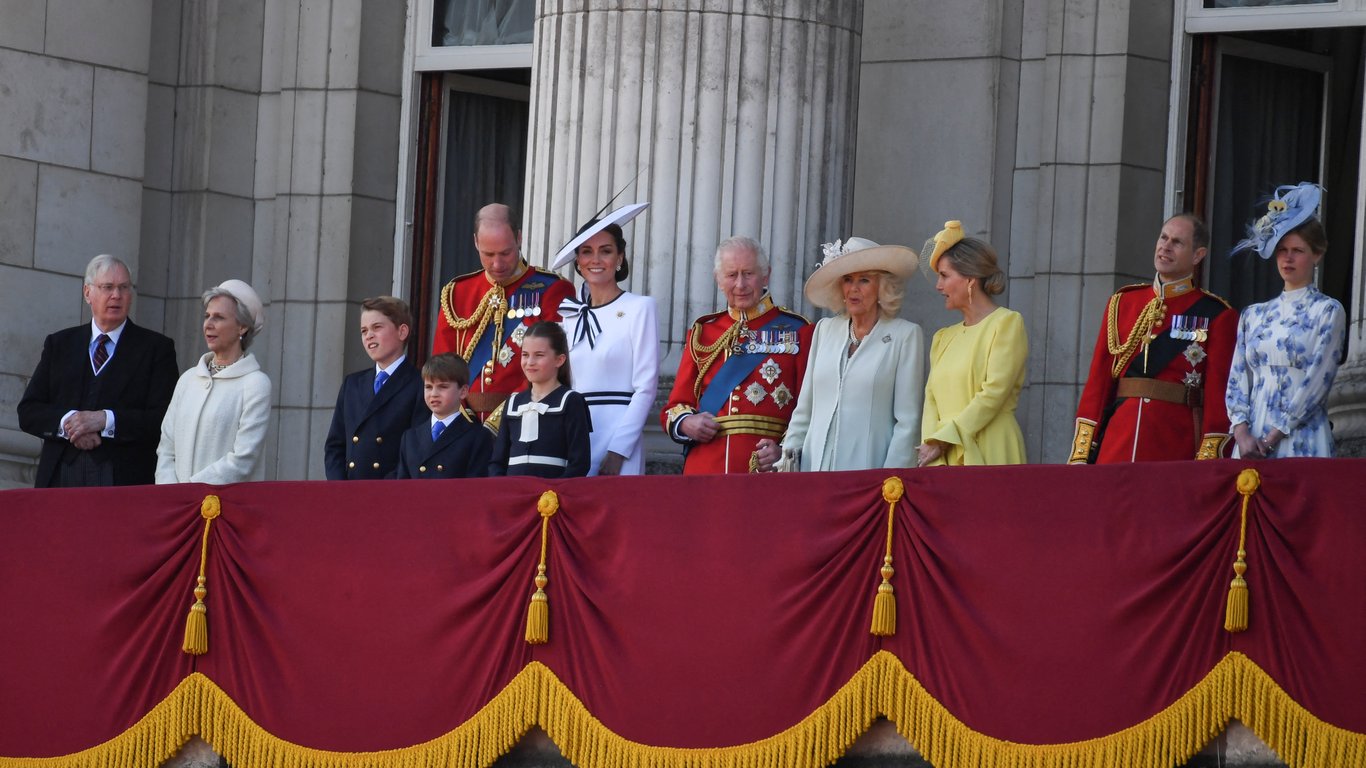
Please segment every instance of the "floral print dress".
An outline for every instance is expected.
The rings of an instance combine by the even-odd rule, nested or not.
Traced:
[[[1340,303],[1311,286],[1283,293],[1269,301],[1250,306],[1241,314],[1231,371],[1226,392],[1226,405],[1231,425],[1247,423],[1254,437],[1263,438],[1276,428],[1285,435],[1272,456],[1281,458],[1305,456],[1332,457],[1333,441],[1325,404],[1338,367],[1345,331],[1345,313]]]

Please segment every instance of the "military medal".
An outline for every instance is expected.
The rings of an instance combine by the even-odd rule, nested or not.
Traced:
[[[519,346],[521,346],[525,337],[527,330],[527,326],[523,325],[519,325],[511,334],[511,340]]]
[[[501,365],[505,367],[511,362],[514,354],[510,346],[505,345],[498,351],[498,360]]]
[[[534,305],[530,311],[530,314],[535,317],[538,317],[543,313],[539,302],[540,296],[536,295],[532,297],[532,299]]]
[[[516,295],[509,297],[508,308],[506,315],[507,319],[512,320],[517,319],[518,315],[516,307]]]

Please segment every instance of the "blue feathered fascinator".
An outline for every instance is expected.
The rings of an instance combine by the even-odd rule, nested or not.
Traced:
[[[1247,250],[1254,250],[1264,259],[1271,259],[1280,240],[1288,232],[1314,216],[1319,207],[1323,191],[1322,187],[1312,182],[1302,182],[1296,185],[1281,186],[1276,189],[1273,198],[1267,202],[1267,213],[1249,224],[1247,228],[1247,237],[1233,248],[1231,255]]]

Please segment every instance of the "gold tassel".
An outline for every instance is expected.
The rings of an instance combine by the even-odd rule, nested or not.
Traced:
[[[1246,556],[1246,535],[1248,508],[1250,497],[1259,489],[1260,477],[1256,470],[1249,468],[1241,471],[1237,479],[1237,490],[1242,496],[1239,542],[1236,558],[1233,565],[1234,577],[1231,581],[1227,601],[1224,628],[1231,633],[1244,631],[1248,628],[1249,616],[1249,602],[1248,585],[1243,576],[1247,569]]]
[[[890,636],[896,633],[896,607],[894,589],[890,581],[894,574],[892,550],[895,506],[904,494],[904,487],[900,478],[893,476],[883,481],[882,496],[888,505],[886,548],[883,564],[880,570],[882,581],[877,590],[870,633],[876,636]]]
[[[542,520],[540,558],[534,582],[536,587],[528,609],[525,640],[529,644],[537,645],[548,643],[549,614],[548,597],[544,589],[548,583],[546,559],[547,559],[548,520],[558,511],[559,504],[557,495],[552,491],[545,491],[538,501],[537,510]]]
[[[193,655],[204,655],[208,649],[207,609],[203,599],[207,596],[206,579],[207,546],[212,521],[221,514],[220,499],[215,495],[207,495],[201,505],[201,515],[205,521],[201,543],[201,559],[196,587],[193,591],[195,601],[190,610],[187,620],[182,648],[183,652]]]

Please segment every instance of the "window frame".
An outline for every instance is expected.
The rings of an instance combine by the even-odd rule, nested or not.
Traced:
[[[414,47],[414,69],[419,72],[461,70],[532,68],[534,43],[466,46],[436,46],[431,43],[434,23],[435,0],[417,0],[410,7],[415,15],[413,20],[415,32]]]

